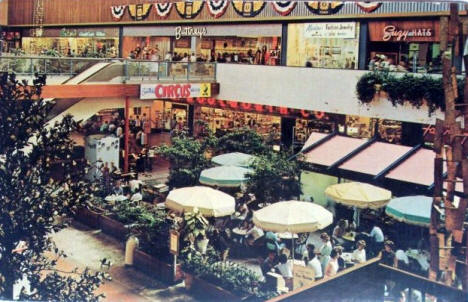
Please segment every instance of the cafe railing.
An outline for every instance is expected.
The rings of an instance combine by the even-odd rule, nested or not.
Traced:
[[[216,63],[196,62],[176,62],[137,60],[115,58],[91,58],[47,57],[40,56],[36,57],[24,56],[0,56],[0,72],[13,72],[18,75],[31,76],[37,73],[51,75],[74,76],[80,73],[98,63],[108,62],[124,64],[123,73],[115,76],[122,76],[123,80],[140,81],[150,80],[173,81],[177,80],[190,81],[216,81]]]

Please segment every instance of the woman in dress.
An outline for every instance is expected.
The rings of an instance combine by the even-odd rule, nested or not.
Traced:
[[[329,260],[325,270],[325,276],[326,278],[335,276],[337,273],[339,267],[338,262],[338,253],[336,250],[332,250],[330,256],[330,260]]]
[[[332,246],[329,235],[326,233],[321,233],[320,237],[323,243],[319,250],[320,254],[320,261],[322,266],[322,270],[325,270],[330,259],[331,251],[332,253]]]

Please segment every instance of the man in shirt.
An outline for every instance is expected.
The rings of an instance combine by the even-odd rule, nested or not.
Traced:
[[[313,268],[315,280],[320,279],[324,276],[323,275],[321,264],[318,258],[315,253],[315,246],[312,244],[307,244],[307,247],[305,252],[304,250],[304,255],[306,266],[312,269]]]
[[[374,224],[374,226],[371,231],[370,236],[372,239],[372,252],[374,256],[378,254],[383,248],[384,244],[384,235],[382,229],[376,224]]]

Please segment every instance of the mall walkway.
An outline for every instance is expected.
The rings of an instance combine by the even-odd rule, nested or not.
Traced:
[[[132,268],[128,268],[124,266],[124,244],[102,233],[98,230],[92,230],[77,222],[73,222],[71,226],[57,233],[52,236],[58,247],[66,252],[68,257],[59,261],[58,268],[62,270],[71,270],[75,267],[82,269],[87,266],[94,270],[103,270],[100,266],[100,260],[105,258],[111,261],[112,265],[108,271],[113,280],[101,286],[98,293],[105,293],[106,297],[103,301],[112,302],[139,302],[166,301],[173,302],[182,301],[186,302],[197,301],[187,293],[182,283],[173,286],[169,286],[143,273]]]

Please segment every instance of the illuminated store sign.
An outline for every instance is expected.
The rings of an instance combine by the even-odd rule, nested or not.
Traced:
[[[201,38],[206,35],[207,35],[207,28],[205,27],[197,27],[187,26],[181,27],[183,26],[179,26],[175,28],[175,36],[176,40],[178,40],[182,38],[187,36],[189,37],[193,37],[193,36]]]
[[[211,97],[211,83],[187,83],[185,84],[142,84],[140,87],[140,99],[169,99],[182,98],[205,97]]]

